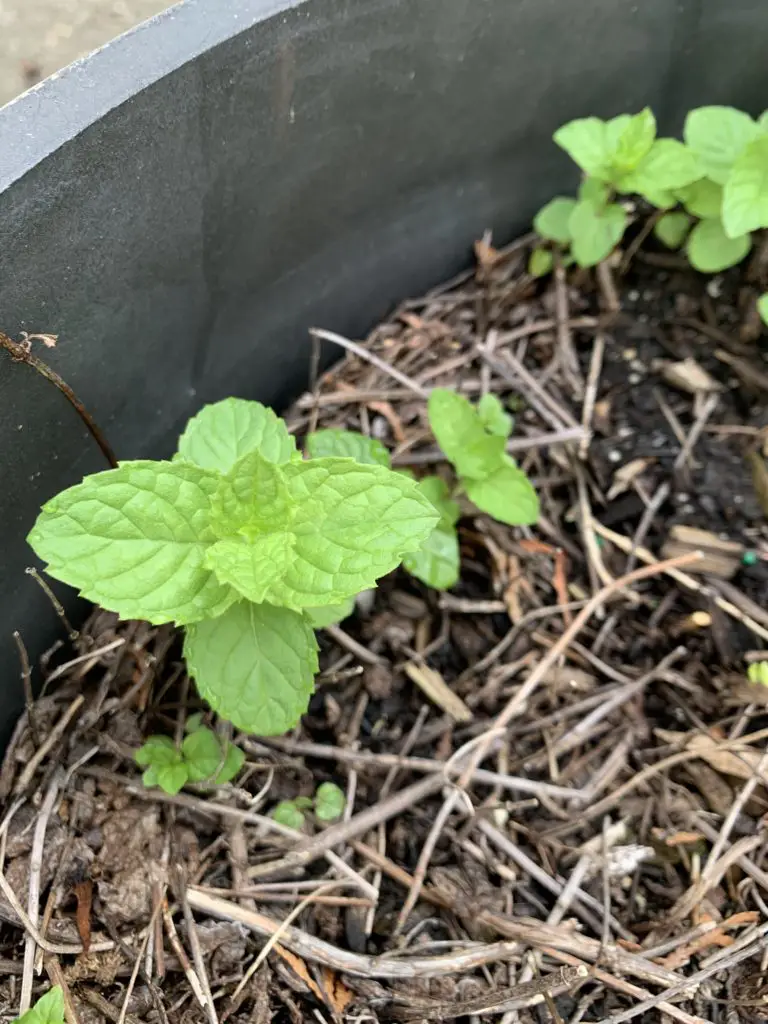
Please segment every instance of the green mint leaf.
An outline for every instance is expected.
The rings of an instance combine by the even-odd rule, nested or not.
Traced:
[[[223,752],[221,744],[216,734],[210,728],[202,727],[186,736],[182,744],[181,753],[187,768],[189,781],[198,782],[211,779],[223,761]]]
[[[213,569],[220,581],[231,586],[243,597],[254,603],[260,603],[266,600],[274,584],[284,577],[289,567],[296,559],[296,536],[291,532],[279,531],[255,536],[249,540],[241,537],[221,540],[209,549],[206,565]]]
[[[321,629],[339,623],[351,615],[355,607],[355,598],[351,597],[343,602],[316,608],[306,608],[304,612],[313,629]]]
[[[619,174],[633,170],[650,151],[656,135],[656,123],[654,115],[648,107],[636,115],[622,115],[607,122],[606,129],[606,143],[611,155],[610,159],[613,167]]]
[[[499,466],[504,450],[504,438],[489,434],[486,430],[478,412],[467,399],[453,390],[434,388],[428,399],[428,415],[431,428],[441,449],[462,477],[482,479]]]
[[[330,822],[338,818],[343,814],[346,804],[346,798],[344,792],[335,784],[331,782],[325,782],[318,787],[315,796],[314,812],[318,820],[325,822]]]
[[[432,532],[420,550],[404,557],[403,566],[413,576],[432,588],[442,590],[451,588],[458,582],[460,571],[460,553],[458,536],[455,527],[441,520]]]
[[[623,208],[616,203],[603,207],[589,200],[581,200],[575,208],[570,219],[570,226],[573,238],[572,251],[576,262],[583,267],[595,266],[607,257],[622,238],[627,224],[627,216]]]
[[[211,525],[219,537],[232,537],[236,532],[250,538],[268,530],[284,528],[290,520],[291,510],[283,469],[269,462],[257,451],[246,455],[235,464],[225,478],[221,479],[213,496],[211,510]]]
[[[386,447],[379,441],[356,432],[338,429],[325,429],[308,435],[306,439],[306,450],[311,457],[349,457],[362,464],[379,465],[389,468],[391,464],[390,454]]]
[[[294,801],[284,800],[277,804],[271,813],[271,817],[278,823],[286,827],[299,831],[302,827],[304,823],[304,816]]]
[[[195,680],[200,695],[223,717],[245,731],[263,735],[278,735],[293,727],[306,710],[318,667],[316,641],[310,625],[301,615],[287,609],[241,601],[218,618],[191,625],[186,632],[184,652],[190,674]]]
[[[203,717],[203,712],[197,712],[187,717],[184,726],[185,733],[191,733],[202,727]]]
[[[188,780],[188,770],[187,765],[180,761],[176,763],[155,766],[150,770],[154,772],[156,780],[156,785],[170,795],[176,795],[183,787]]]
[[[594,178],[585,177],[580,184],[578,191],[578,200],[590,200],[598,205],[604,205],[609,201],[611,190],[609,186],[604,182]]]
[[[179,456],[204,468],[226,473],[246,454],[256,450],[269,462],[283,464],[297,457],[295,439],[289,434],[284,421],[271,410],[258,402],[229,398],[205,407],[189,421],[179,441],[178,450]]]
[[[35,1004],[16,1020],[13,1024],[64,1024],[65,1020],[64,1009],[64,998],[62,988],[54,985],[49,991],[42,996]]]
[[[237,776],[241,770],[245,762],[245,755],[243,751],[233,743],[229,742],[227,746],[223,765],[215,779],[216,784],[224,784],[229,782]]]
[[[720,220],[701,220],[693,229],[688,237],[685,251],[694,269],[704,273],[717,273],[739,263],[749,252],[752,240],[749,233],[735,239],[727,237]]]
[[[596,116],[572,121],[559,128],[554,134],[553,139],[574,161],[586,174],[605,181],[610,181],[611,177],[610,153],[606,136],[606,124]]]
[[[450,497],[450,491],[448,485],[442,478],[434,475],[422,478],[419,482],[418,487],[423,496],[432,503],[442,520],[452,527],[460,517],[460,505]]]
[[[533,222],[534,230],[543,238],[565,245],[571,241],[569,225],[569,220],[576,203],[575,199],[563,197],[557,197],[548,202],[536,215]]]
[[[740,110],[724,106],[706,106],[691,111],[687,116],[684,128],[684,141],[698,158],[702,173],[720,185],[726,185],[733,164],[744,149],[757,135],[759,130],[753,119]]]
[[[667,205],[667,193],[683,187],[701,177],[701,169],[694,153],[682,143],[673,139],[658,139],[635,169],[622,177],[619,186],[620,190],[625,193],[634,192],[642,195],[655,205],[660,197],[663,201],[663,207]]]
[[[721,215],[723,198],[723,187],[707,178],[702,178],[677,191],[677,195],[689,214],[704,219],[719,219]]]
[[[525,473],[517,467],[512,459],[505,455],[505,462],[497,471],[485,480],[479,481],[464,481],[468,497],[478,508],[500,522],[512,525],[533,525],[539,518],[539,503],[537,494]]]
[[[685,212],[676,211],[664,214],[656,223],[654,227],[654,235],[665,245],[671,249],[679,249],[684,242],[692,223],[692,219]]]
[[[295,556],[282,578],[269,585],[268,601],[292,609],[314,608],[338,603],[374,585],[377,579],[397,567],[405,554],[419,548],[437,522],[437,514],[410,478],[379,466],[360,465],[347,459],[315,459],[283,467],[294,515],[290,528],[296,539]]]
[[[722,213],[722,221],[726,234],[733,239],[752,231],[768,227],[768,135],[762,134],[748,144],[736,159],[724,187]]]
[[[765,110],[759,117],[757,120],[758,127],[761,132],[768,132],[768,110]]]
[[[481,397],[477,406],[477,412],[484,427],[491,434],[507,439],[513,429],[514,419],[505,409],[503,404],[495,394],[489,392]]]
[[[541,248],[535,248],[531,253],[528,264],[528,273],[534,277],[544,277],[552,271],[554,263],[553,255],[549,250]]]
[[[768,325],[768,292],[762,294],[757,301],[757,306],[758,312],[764,324]]]
[[[145,743],[139,749],[134,752],[134,760],[141,767],[175,763],[179,761],[179,751],[171,738],[166,736],[158,735],[149,737]]]
[[[87,477],[82,483],[65,490],[45,504],[28,539],[33,549],[48,565],[49,574],[79,589],[84,597],[128,619],[145,619],[157,624],[173,621],[184,624],[222,613],[236,598],[230,587],[221,584],[205,565],[206,550],[215,538],[210,525],[212,497],[221,477],[186,462],[124,462],[119,468]]]
[[[293,799],[294,805],[301,810],[308,810],[312,808],[314,802],[313,798],[306,796],[299,796]]]

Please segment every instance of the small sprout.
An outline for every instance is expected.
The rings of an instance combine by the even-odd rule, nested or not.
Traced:
[[[141,779],[147,788],[157,786],[172,796],[178,793],[187,782],[208,782],[221,785],[232,780],[242,768],[245,758],[243,751],[228,740],[224,749],[215,732],[201,724],[201,716],[191,716],[187,723],[187,734],[179,749],[168,736],[151,736],[134,755],[135,762],[145,770]]]
[[[536,247],[531,253],[528,264],[528,271],[531,276],[536,277],[544,277],[552,271],[554,263],[554,258],[551,251],[541,247]]]
[[[346,803],[346,798],[344,793],[338,786],[331,782],[324,782],[318,788],[315,795],[314,811],[318,820],[324,822],[330,822],[338,818],[343,814]]]
[[[13,1022],[13,1024],[65,1024],[64,999],[62,988],[58,986],[54,986],[46,993],[28,1010]]]
[[[768,661],[753,662],[748,666],[747,675],[750,682],[754,684],[759,684],[764,686],[768,686]]]
[[[296,801],[284,800],[279,803],[273,810],[271,815],[274,820],[285,827],[293,829],[297,831],[301,829],[304,823],[304,815],[301,810],[297,805]]]
[[[533,224],[535,231],[543,238],[566,246],[571,240],[571,233],[569,225],[571,216],[576,205],[576,201],[570,198],[559,197],[552,200],[541,209],[534,219]]]

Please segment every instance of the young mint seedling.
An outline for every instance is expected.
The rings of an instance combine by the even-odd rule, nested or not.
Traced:
[[[305,818],[305,812],[312,809],[317,820],[322,823],[329,823],[341,817],[346,805],[346,798],[344,792],[335,783],[327,782],[321,784],[317,789],[313,798],[305,797],[298,797],[291,800],[284,800],[277,804],[271,813],[272,818],[284,826],[298,830],[302,829]]]
[[[283,421],[260,403],[229,399],[203,409],[187,426],[172,462],[128,461],[116,469],[90,476],[46,503],[28,539],[34,551],[48,564],[48,573],[78,588],[81,595],[127,618],[140,618],[158,624],[172,621],[186,627],[184,653],[198,689],[214,710],[248,732],[277,735],[294,726],[307,706],[317,668],[317,647],[310,616],[333,606],[348,607],[348,602],[420,548],[439,521],[439,514],[413,481],[381,464],[381,453],[367,465],[344,456],[303,459]],[[169,751],[154,769],[170,787],[178,787],[184,769]]]
[[[65,1024],[64,1003],[63,991],[60,986],[54,986],[46,993],[29,1009],[12,1023],[14,1024]]]
[[[750,682],[768,687],[768,661],[753,662],[748,666],[747,675]]]
[[[188,782],[210,782],[216,784],[223,784],[232,780],[240,771],[244,762],[244,754],[238,747],[229,742],[223,747],[217,735],[210,729],[200,724],[198,716],[192,716],[187,725],[187,734],[179,748],[169,737],[159,735],[150,737],[134,755],[135,762],[145,769],[142,778],[146,788],[157,786],[173,796]]]

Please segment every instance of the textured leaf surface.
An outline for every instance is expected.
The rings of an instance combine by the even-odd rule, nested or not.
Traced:
[[[321,629],[341,622],[353,613],[355,606],[355,600],[353,596],[343,602],[316,608],[306,608],[305,613],[313,629]]]
[[[570,217],[576,204],[575,199],[564,197],[556,197],[545,205],[536,215],[533,222],[534,229],[541,237],[564,245],[570,242],[571,238],[569,224]]]
[[[524,472],[517,467],[511,459],[507,458],[504,465],[495,473],[483,481],[466,481],[467,494],[477,507],[499,521],[512,525],[532,525],[537,521],[539,514],[539,501],[534,489]]]
[[[218,475],[184,462],[139,462],[125,462],[119,468],[90,476],[81,483],[59,494],[44,506],[28,539],[38,556],[48,563],[49,574],[79,589],[83,596],[127,619],[146,619],[156,624],[174,621],[182,625],[222,613],[237,596],[205,566],[206,550],[215,538],[210,524],[212,496],[219,484]]]
[[[379,465],[389,468],[391,463],[389,451],[380,441],[356,432],[339,429],[326,429],[308,435],[306,439],[307,452],[312,457],[349,457],[362,464]]]
[[[170,795],[175,795],[181,790],[188,780],[189,777],[187,765],[180,760],[178,763],[167,764],[159,766],[153,766],[148,771],[154,771],[156,782],[154,783]],[[145,781],[145,785],[149,784]]]
[[[46,993],[28,1010],[22,1016],[18,1018],[15,1024],[64,1024],[65,1019],[64,1012],[64,1000],[62,988],[55,985]]]
[[[223,761],[224,757],[221,743],[213,730],[202,727],[186,736],[182,744],[182,754],[188,770],[189,781],[198,782],[211,779]]]
[[[607,122],[606,129],[606,142],[612,165],[617,172],[626,172],[635,168],[648,153],[654,141],[656,133],[656,123],[654,115],[648,107],[635,115],[621,115]]]
[[[430,500],[440,515],[440,520],[421,548],[403,559],[403,564],[407,571],[430,587],[437,589],[447,589],[458,583],[460,568],[460,552],[458,536],[455,526],[460,514],[459,505],[450,498],[448,487],[440,477],[430,476],[420,480],[419,487],[423,495]]]
[[[692,230],[686,243],[686,252],[693,267],[703,273],[717,273],[739,263],[747,254],[751,246],[751,236],[747,235],[734,239],[729,238],[725,233],[720,220],[702,220]]]
[[[170,737],[158,735],[149,737],[145,743],[134,754],[134,758],[137,764],[142,767],[172,763],[179,761],[179,754],[178,749]]]
[[[740,110],[724,106],[705,106],[691,111],[687,116],[684,129],[685,142],[697,156],[703,174],[722,186],[726,183],[732,166],[747,144],[755,138],[759,130],[752,118]]]
[[[220,481],[212,499],[212,527],[220,537],[229,537],[236,533],[253,536],[266,530],[284,528],[290,520],[291,512],[287,488],[281,468],[269,462],[259,452],[251,452],[238,461],[225,478]]]
[[[570,223],[573,240],[572,251],[577,263],[583,267],[594,266],[607,257],[622,238],[626,226],[627,218],[624,209],[618,204],[602,206],[588,200],[582,200],[577,205],[572,214]]]
[[[514,421],[512,416],[506,411],[502,403],[496,395],[489,392],[481,397],[477,406],[477,411],[481,421],[486,430],[492,434],[502,437],[506,440],[512,431]]]
[[[637,167],[622,178],[619,184],[621,191],[639,193],[654,203],[654,197],[658,198],[659,190],[675,190],[687,185],[701,177],[702,172],[695,154],[681,142],[673,139],[658,139],[653,144],[646,156],[641,160]]]
[[[342,816],[346,803],[346,798],[342,788],[331,782],[324,782],[317,789],[315,796],[315,815],[321,822],[330,822]]]
[[[554,133],[554,140],[574,161],[586,174],[602,180],[610,180],[611,170],[605,123],[598,118],[590,117],[572,121],[564,125]]]
[[[726,234],[731,238],[736,238],[746,233],[768,226],[768,135],[760,135],[745,147],[734,163],[724,189],[722,211],[722,221]]]
[[[462,477],[481,479],[497,467],[504,449],[504,438],[489,434],[486,430],[478,412],[466,398],[449,389],[436,388],[431,392],[428,402],[428,411],[430,426],[441,449]]]
[[[242,596],[255,603],[265,601],[273,584],[284,576],[296,557],[296,538],[294,533],[284,532],[264,533],[251,539],[241,538],[222,539],[209,549],[207,563],[215,572],[219,580],[230,585]]]
[[[245,731],[263,735],[281,734],[294,726],[307,708],[317,667],[317,644],[311,627],[303,616],[287,609],[241,601],[220,617],[193,625],[187,629],[184,650],[189,670],[202,697],[223,717]]]
[[[374,585],[377,579],[397,567],[405,554],[419,548],[439,518],[432,506],[421,494],[416,484],[404,475],[376,466],[360,465],[345,459],[318,459],[286,466],[284,470],[290,499],[295,509],[291,530],[296,539],[295,557],[284,576],[269,587],[268,601],[294,609],[311,608],[338,603]]]
[[[656,223],[654,227],[654,235],[665,245],[671,249],[678,249],[684,242],[692,223],[691,219],[685,212],[675,211],[664,214]]]
[[[256,450],[271,463],[282,464],[297,456],[295,441],[282,420],[270,409],[258,402],[234,398],[229,398],[205,407],[190,420],[179,441],[178,451],[180,456],[202,467],[227,473],[241,457]]]
[[[278,803],[271,813],[271,817],[277,822],[285,827],[300,830],[304,823],[304,815],[294,801],[286,800]]]
[[[224,784],[229,782],[237,776],[243,767],[245,760],[245,755],[243,751],[234,744],[230,742],[227,747],[223,765],[215,779],[216,784]]]

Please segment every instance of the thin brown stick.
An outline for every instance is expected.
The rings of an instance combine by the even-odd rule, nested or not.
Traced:
[[[588,452],[591,434],[591,429],[605,349],[605,337],[602,332],[598,332],[594,339],[583,404],[581,422],[584,434],[578,450],[579,456],[582,460],[586,458]]]
[[[311,328],[309,332],[312,337],[330,342],[341,347],[374,366],[422,398],[428,398],[428,391],[415,381],[392,366],[364,347],[334,332],[316,328]]]
[[[62,737],[73,718],[85,701],[85,696],[81,694],[72,701],[72,702],[56,723],[45,741],[37,750],[27,763],[14,788],[15,793],[21,793],[30,785],[38,768],[45,758]]]
[[[80,1024],[79,1018],[76,1009],[66,977],[57,958],[46,958],[44,962],[45,969],[52,984],[59,987],[62,992],[64,1004],[64,1015],[66,1024]]]
[[[45,840],[48,825],[59,791],[61,779],[60,772],[57,769],[49,785],[40,811],[36,821],[29,864],[28,903],[28,915],[30,922],[37,928],[41,887],[41,877]],[[36,944],[34,936],[28,931],[25,938],[24,963],[24,970],[20,1000],[20,1016],[31,1006]]]

